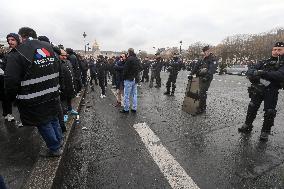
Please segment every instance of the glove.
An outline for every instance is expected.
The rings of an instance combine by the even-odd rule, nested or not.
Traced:
[[[192,75],[188,75],[188,80],[192,80],[193,78],[193,76]]]

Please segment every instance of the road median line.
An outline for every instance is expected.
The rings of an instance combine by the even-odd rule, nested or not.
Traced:
[[[194,189],[199,189],[199,188],[196,184],[181,166],[170,153],[162,144],[159,138],[155,134],[147,125],[146,123],[138,123],[133,126],[134,128],[141,138],[142,141],[145,145],[151,156],[159,168],[162,173],[168,181],[168,182],[173,189],[187,188]]]

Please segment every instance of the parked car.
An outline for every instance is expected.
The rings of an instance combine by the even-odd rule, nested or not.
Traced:
[[[226,68],[225,73],[231,75],[245,75],[248,70],[248,66],[246,65],[233,65],[231,66]]]

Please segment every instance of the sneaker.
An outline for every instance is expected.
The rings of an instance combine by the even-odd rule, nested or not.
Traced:
[[[69,112],[73,115],[78,115],[78,112],[73,109]]]
[[[103,98],[107,97],[105,96],[107,95],[103,95]]]
[[[238,127],[238,132],[245,133],[250,133],[252,130],[253,126],[251,125],[243,124],[239,129]]]
[[[11,115],[13,114],[8,114],[4,117],[6,121],[7,120],[9,122],[14,121],[16,119]]]
[[[171,92],[170,96],[174,96],[174,92]]]
[[[68,117],[68,115],[64,115],[64,122],[66,123],[68,120],[69,115]]]
[[[131,109],[132,114],[133,113],[136,113],[137,111],[138,110]]]
[[[48,149],[46,149],[42,151],[38,154],[41,156],[44,157],[60,157],[63,153],[62,149],[58,149],[57,151],[52,151]]]
[[[104,98],[104,95],[102,94],[101,93],[100,98]]]

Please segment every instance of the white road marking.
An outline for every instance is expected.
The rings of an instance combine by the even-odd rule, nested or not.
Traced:
[[[199,189],[199,188],[194,182],[187,174],[186,172],[169,152],[162,144],[160,140],[155,134],[147,125],[146,123],[138,123],[133,126],[141,138],[147,149],[150,153],[155,162],[158,166],[165,177],[166,178],[173,189],[179,189],[183,188],[194,189]]]
[[[220,82],[223,80],[218,80]]]

